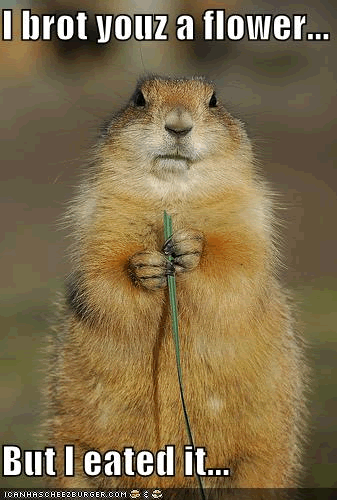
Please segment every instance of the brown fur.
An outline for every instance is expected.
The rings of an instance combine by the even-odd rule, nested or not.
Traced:
[[[145,107],[136,106],[133,101],[113,119],[95,152],[95,164],[73,206],[72,215],[74,235],[74,269],[69,286],[68,306],[63,309],[63,327],[54,343],[49,388],[49,442],[58,447],[59,467],[62,472],[63,445],[74,444],[78,455],[75,478],[64,478],[61,473],[54,484],[64,487],[144,486],[148,487],[197,486],[195,478],[184,478],[181,469],[183,446],[188,443],[180,400],[170,319],[163,253],[163,211],[167,210],[173,218],[175,252],[182,248],[180,262],[176,263],[181,355],[186,402],[196,445],[207,448],[207,467],[231,467],[231,478],[204,479],[205,486],[254,487],[291,487],[297,484],[300,468],[301,436],[303,429],[305,363],[302,358],[301,341],[295,331],[285,293],[276,279],[278,260],[275,248],[271,196],[256,174],[249,140],[241,123],[230,116],[223,106],[208,107],[214,86],[202,79],[179,80],[155,78],[140,83],[146,103]],[[156,477],[88,478],[82,474],[82,454],[89,449],[122,451],[125,446],[156,451],[167,444],[175,444],[177,456],[177,474],[175,478]],[[193,129],[183,138],[172,138],[164,126],[172,109],[178,124],[192,121]],[[178,147],[180,158],[172,159]]]

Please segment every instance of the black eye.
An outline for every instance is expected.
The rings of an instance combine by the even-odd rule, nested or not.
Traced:
[[[146,103],[143,93],[139,90],[136,94],[134,100],[135,105],[139,107],[144,107]]]
[[[209,107],[216,107],[217,105],[217,99],[215,93],[213,93],[210,99],[209,103]]]

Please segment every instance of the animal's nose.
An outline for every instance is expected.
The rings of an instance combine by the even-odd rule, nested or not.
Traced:
[[[182,108],[178,107],[170,111],[167,115],[165,121],[165,129],[168,133],[177,138],[186,136],[193,128],[193,123],[192,118],[189,112]]]
[[[173,126],[169,127],[168,125],[165,125],[165,130],[174,136],[182,137],[188,134],[192,129],[192,127],[187,128],[171,127]]]

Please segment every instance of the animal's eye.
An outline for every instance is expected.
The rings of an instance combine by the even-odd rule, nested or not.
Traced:
[[[139,107],[144,107],[146,103],[143,93],[139,90],[136,94],[134,100],[135,105]]]
[[[209,107],[216,107],[217,105],[217,99],[215,93],[213,93],[210,99],[209,103]]]

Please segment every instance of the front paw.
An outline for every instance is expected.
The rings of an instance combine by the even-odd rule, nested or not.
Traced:
[[[129,259],[129,263],[128,270],[131,278],[134,283],[140,285],[149,290],[156,290],[164,288],[167,284],[167,274],[173,274],[174,269],[172,263],[168,261],[164,254],[158,251],[143,251],[135,254]]]
[[[164,245],[163,252],[167,255],[173,257],[174,268],[177,273],[181,273],[193,270],[198,266],[202,252],[204,243],[204,238],[201,232],[193,230],[179,230],[174,233],[171,238],[168,239]]]

